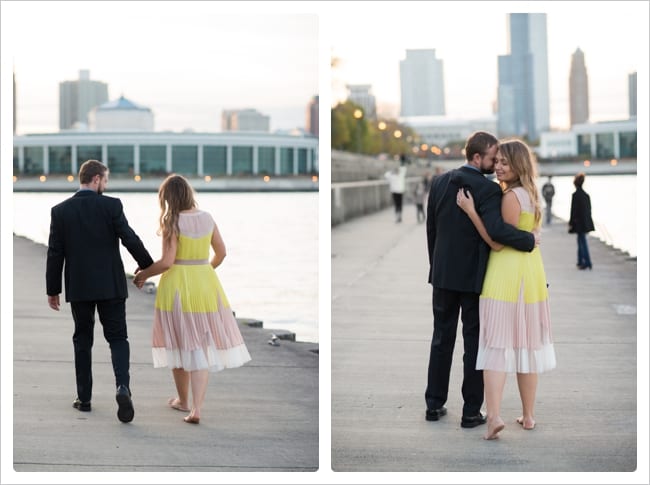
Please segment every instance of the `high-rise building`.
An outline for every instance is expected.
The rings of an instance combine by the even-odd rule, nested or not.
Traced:
[[[75,81],[66,81],[59,83],[59,129],[69,129],[74,127],[79,124],[88,125],[88,114],[90,110],[108,101],[108,85],[102,82],[90,80],[90,74],[88,70],[79,70],[79,79]]]
[[[347,85],[348,93],[347,99],[362,107],[364,113],[364,117],[370,119],[376,118],[376,101],[375,97],[371,92],[372,86],[366,84],[362,85]]]
[[[629,118],[636,118],[637,114],[637,73],[636,71],[628,75],[628,86]]]
[[[548,130],[550,126],[548,72],[546,14],[513,13],[508,16],[509,40],[509,55],[501,55],[498,59],[498,131],[500,136],[525,136],[532,141],[537,140],[541,132]]]
[[[445,115],[445,107],[443,73],[443,61],[436,58],[435,49],[406,49],[406,58],[400,61],[400,74],[401,104],[400,115],[404,117]]]
[[[588,79],[585,61],[584,54],[578,47],[572,56],[569,80],[570,121],[571,126],[587,122],[589,118],[589,102]]]
[[[315,95],[310,101],[307,107],[306,120],[306,130],[313,135],[319,137],[319,96]]]
[[[222,110],[222,122],[221,127],[222,131],[245,131],[270,132],[270,117],[261,113],[254,109],[242,109],[238,110]]]

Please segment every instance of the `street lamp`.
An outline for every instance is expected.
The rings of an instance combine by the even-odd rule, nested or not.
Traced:
[[[360,154],[360,124],[361,120],[363,117],[363,111],[360,109],[356,109],[353,113],[353,117],[357,120],[356,125],[356,152]]]

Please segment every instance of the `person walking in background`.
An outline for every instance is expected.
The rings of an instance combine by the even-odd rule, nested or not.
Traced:
[[[575,233],[577,236],[577,267],[581,270],[587,269],[592,270],[592,265],[587,240],[587,233],[595,230],[591,214],[591,208],[590,197],[582,188],[585,178],[585,173],[578,173],[574,178],[574,185],[576,189],[572,195],[569,224],[569,233]]]
[[[492,248],[488,262],[479,305],[480,334],[476,368],[483,371],[487,412],[488,430],[484,437],[489,440],[496,438],[505,425],[500,415],[500,409],[507,374],[516,372],[523,413],[517,420],[525,429],[532,430],[535,426],[534,411],[538,374],[553,369],[556,365],[552,336],[546,278],[540,250],[536,247],[532,252],[521,252],[494,242],[487,232],[483,223],[476,210],[471,192],[467,196],[461,188],[457,195],[457,204],[468,214],[481,236]],[[502,213],[505,222],[514,225],[522,230],[539,232],[541,223],[541,211],[535,180],[535,168],[533,156],[527,145],[517,139],[500,143],[495,170],[497,178],[503,190]]]
[[[141,289],[147,278],[161,274],[155,302],[152,351],[154,367],[171,367],[178,396],[168,399],[168,405],[172,408],[189,413],[184,419],[186,423],[199,424],[208,382],[208,373],[242,366],[251,359],[226,296],[214,269],[220,265],[226,256],[225,244],[211,215],[198,209],[193,188],[183,176],[172,174],[165,179],[159,189],[158,195],[161,211],[159,233],[162,237],[162,257],[152,265],[135,273],[134,284]],[[211,246],[214,252],[212,259],[208,259]],[[189,398],[190,388],[192,396],[191,409]]]
[[[421,180],[415,185],[414,192],[414,197],[416,208],[416,217],[418,223],[424,222],[425,218],[424,207],[424,198],[427,192],[428,188],[428,180],[427,176],[423,176],[422,180]]]
[[[552,200],[555,193],[554,187],[551,181],[553,176],[549,176],[547,182],[543,185],[542,190],[542,194],[546,204],[546,224],[550,226],[552,219]]]
[[[384,176],[388,181],[390,190],[392,197],[396,220],[396,224],[402,222],[402,211],[403,197],[406,187],[406,174],[407,170],[405,156],[401,155],[399,166],[386,172]]]
[[[467,163],[460,168],[449,171],[434,178],[429,192],[426,226],[430,268],[428,281],[432,286],[433,328],[425,399],[427,407],[425,418],[429,421],[436,421],[448,412],[443,405],[447,402],[450,373],[459,315],[462,309],[464,352],[463,361],[464,373],[462,391],[464,403],[461,422],[461,427],[470,428],[486,423],[486,418],[480,411],[484,398],[483,373],[475,368],[479,339],[479,297],[483,283],[490,248],[483,240],[468,217],[456,205],[456,193],[461,188],[470,190],[489,234],[493,239],[522,251],[532,251],[537,241],[534,235],[504,223],[500,209],[502,193],[498,185],[487,179],[484,175],[493,172],[499,143],[492,134],[477,131],[468,138],[465,148]]]
[[[129,366],[130,351],[125,313],[125,301],[128,295],[125,273],[119,247],[120,240],[141,268],[147,268],[154,262],[140,239],[129,225],[119,199],[102,195],[108,184],[109,169],[99,161],[89,160],[81,165],[79,172],[80,188],[73,196],[52,208],[46,267],[46,283],[49,307],[59,312],[63,272],[65,283],[65,300],[70,303],[75,327],[73,337],[77,396],[72,406],[80,411],[91,411],[92,385],[92,349],[94,338],[95,310],[97,310],[105,338],[109,344],[115,380],[118,419],[123,422],[131,422],[134,416],[134,409],[131,397]]]

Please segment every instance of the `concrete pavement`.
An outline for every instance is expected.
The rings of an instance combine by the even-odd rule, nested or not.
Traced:
[[[576,236],[567,234],[565,222],[557,220],[543,231],[541,249],[548,279],[557,368],[540,376],[536,404],[537,428],[527,432],[514,422],[521,409],[515,376],[508,376],[502,408],[506,427],[498,440],[488,442],[482,439],[485,428],[461,429],[462,336],[459,324],[446,416],[437,422],[426,422],[424,394],[432,328],[431,289],[427,282],[428,266],[424,225],[416,222],[414,205],[405,206],[404,222],[396,225],[391,208],[332,228],[332,467],[335,471],[392,472],[632,472],[637,468],[637,261],[589,237],[593,271],[576,270]],[[640,415],[647,428],[647,409],[638,409]],[[647,481],[647,462],[638,463],[645,471]]]
[[[279,347],[267,344],[273,330],[239,325],[253,361],[242,367],[211,374],[200,425],[189,425],[182,420],[184,413],[169,408],[165,402],[176,393],[170,369],[153,369],[150,344],[154,296],[129,285],[130,296],[127,301],[127,318],[131,351],[131,385],[136,415],[132,423],[122,424],[117,420],[114,381],[108,345],[103,337],[100,322],[96,323],[93,361],[94,387],[91,413],[80,412],[72,408],[75,391],[72,338],[73,325],[69,305],[63,304],[60,312],[53,312],[47,305],[44,276],[46,248],[14,235],[13,404],[13,458],[15,471],[80,471],[87,472],[158,471],[315,471],[319,468],[318,431],[318,344],[281,341]]]

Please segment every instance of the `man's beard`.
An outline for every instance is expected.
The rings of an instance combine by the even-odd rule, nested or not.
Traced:
[[[488,169],[482,167],[481,169],[481,173],[484,174],[493,174],[494,172],[494,168]]]

